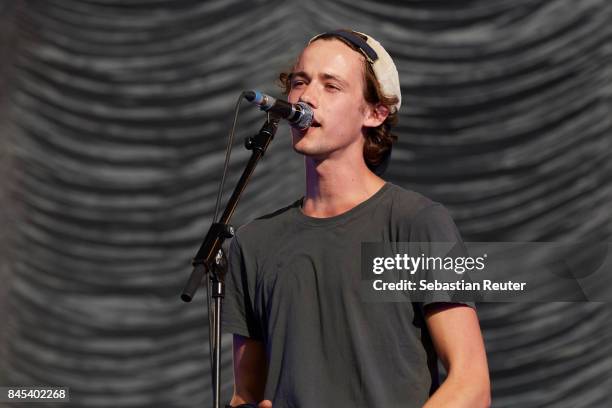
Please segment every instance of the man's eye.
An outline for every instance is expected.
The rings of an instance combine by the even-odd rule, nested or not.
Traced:
[[[304,81],[300,80],[294,80],[291,84],[292,87],[296,87],[304,85]]]
[[[339,87],[335,86],[337,85],[331,84],[326,84],[326,88],[332,90],[339,90]]]

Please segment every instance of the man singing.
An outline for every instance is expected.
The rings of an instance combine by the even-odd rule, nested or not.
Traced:
[[[388,159],[395,137],[391,133],[402,100],[396,65],[380,43],[367,35],[345,29],[316,35],[301,53],[291,72],[279,75],[291,103],[308,103],[314,112],[314,125],[304,130],[291,128],[294,150],[305,156],[306,176],[305,196],[291,205],[253,221],[239,229],[231,244],[224,305],[224,328],[234,334],[234,394],[230,403],[232,407],[250,403],[257,407],[294,408],[366,407],[370,408],[421,407],[473,408],[490,406],[490,389],[487,361],[477,316],[472,304],[452,303],[444,297],[425,302],[366,302],[360,294],[361,276],[361,242],[457,242],[464,248],[457,230],[445,207],[421,195],[384,181],[378,175]],[[438,384],[437,358],[445,365],[448,375],[442,384]]]

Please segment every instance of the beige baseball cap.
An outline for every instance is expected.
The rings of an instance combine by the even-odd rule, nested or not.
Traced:
[[[380,43],[369,35],[356,31],[343,29],[321,33],[310,39],[309,44],[320,38],[339,37],[349,42],[357,47],[370,64],[384,94],[388,97],[397,97],[398,101],[394,107],[398,112],[401,105],[401,90],[398,72],[396,67],[391,57]]]

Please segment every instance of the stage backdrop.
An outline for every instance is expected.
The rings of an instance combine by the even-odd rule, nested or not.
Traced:
[[[548,241],[611,240],[612,4],[609,0],[318,1],[154,0],[5,0],[0,3],[0,153],[2,222],[0,264],[1,356],[0,385],[44,384],[70,387],[74,407],[207,407],[210,399],[206,308],[202,290],[190,305],[180,302],[179,293],[190,272],[190,262],[211,220],[233,106],[241,90],[255,88],[277,95],[276,74],[289,66],[310,35],[333,28],[351,27],[374,35],[395,58],[400,73],[403,98],[397,144],[387,176],[392,182],[427,195],[448,206],[466,241]],[[479,308],[493,380],[494,407],[606,407],[611,388],[612,352],[611,308],[605,303],[480,304]],[[247,190],[234,219],[235,226],[296,200],[303,190],[302,159],[291,151],[287,126],[282,127]],[[243,106],[228,186],[232,186],[248,155],[241,146],[243,138],[257,131],[264,117],[256,109]],[[230,337],[226,335],[223,360],[224,394],[230,397]]]

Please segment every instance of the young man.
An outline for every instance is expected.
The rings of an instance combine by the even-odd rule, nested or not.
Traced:
[[[401,102],[398,74],[392,59],[378,42],[366,34],[343,30],[317,35],[302,52],[291,73],[281,75],[291,103],[304,102],[313,108],[315,123],[306,130],[292,129],[294,150],[306,157],[306,193],[304,198],[287,207],[253,221],[239,230],[230,247],[224,314],[224,327],[234,334],[234,365],[235,387],[231,407],[251,402],[261,408],[393,407],[485,407],[489,405],[489,378],[485,352],[477,317],[472,305],[440,302],[365,302],[360,293],[360,251],[362,242],[460,242],[457,230],[444,207],[418,194],[387,183],[374,172],[388,157],[394,137],[390,132]],[[449,372],[446,381],[437,386],[437,356]]]

